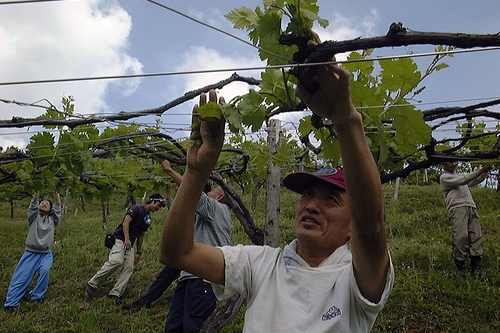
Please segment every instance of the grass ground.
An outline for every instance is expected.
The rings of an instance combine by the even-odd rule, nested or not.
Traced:
[[[479,208],[484,236],[483,244],[485,251],[483,277],[459,276],[455,271],[451,257],[450,231],[441,192],[438,185],[424,186],[410,186],[402,184],[397,202],[393,200],[393,187],[385,184],[388,242],[396,273],[394,290],[385,308],[378,318],[372,332],[410,332],[414,333],[435,332],[500,332],[500,313],[498,309],[500,294],[500,225],[498,218],[500,207],[500,194],[491,189],[475,188],[473,194]],[[162,332],[173,285],[153,307],[139,311],[124,311],[105,296],[115,281],[111,278],[97,291],[97,296],[91,303],[85,298],[84,287],[89,278],[97,271],[107,258],[108,251],[103,244],[104,235],[115,228],[124,213],[122,197],[112,202],[109,228],[103,229],[100,207],[95,203],[87,203],[86,212],[79,211],[75,216],[75,205],[70,206],[65,227],[57,229],[54,261],[49,288],[45,302],[38,304],[23,302],[18,310],[11,314],[0,311],[0,332],[41,333],[55,332],[78,333],[83,332],[100,333],[116,332],[127,333]],[[29,201],[16,203],[14,220],[8,217],[9,208],[6,203],[0,203],[0,211],[5,212],[0,217],[2,252],[0,264],[0,294],[3,301],[12,273],[23,250],[27,230],[26,211]],[[126,301],[132,301],[145,292],[163,266],[156,260],[162,222],[168,212],[164,211],[153,214],[154,222],[146,236],[141,264],[137,265],[124,297]],[[283,195],[281,208],[282,216],[281,243],[285,243],[294,238],[290,223],[293,217],[296,196],[287,192]],[[241,228],[236,224],[232,243],[249,243]],[[234,323],[222,330],[227,333],[241,331],[242,319],[241,313]],[[252,213],[255,221],[263,221],[263,209]]]

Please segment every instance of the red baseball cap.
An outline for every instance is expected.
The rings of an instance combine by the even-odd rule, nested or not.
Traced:
[[[297,193],[302,194],[305,187],[311,183],[311,181],[318,179],[333,185],[338,188],[344,191],[346,190],[345,182],[344,177],[344,173],[343,169],[336,168],[330,167],[324,167],[313,173],[302,172],[298,172],[290,174],[283,179],[284,186],[293,191]]]

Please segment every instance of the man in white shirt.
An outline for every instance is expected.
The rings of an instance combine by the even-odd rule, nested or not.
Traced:
[[[202,144],[189,148],[188,163],[183,180],[165,223],[160,244],[159,258],[162,263],[183,269],[212,282],[214,290],[220,298],[242,291],[247,296],[247,309],[244,332],[369,332],[392,287],[394,274],[387,248],[383,194],[377,167],[366,141],[361,114],[352,105],[349,83],[349,72],[335,65],[319,66],[315,80],[320,87],[312,94],[299,86],[296,93],[316,115],[332,120],[341,147],[343,170],[330,170],[325,174],[294,174],[285,179],[285,185],[301,194],[296,210],[295,229],[296,240],[283,250],[264,246],[211,247],[193,241],[193,219],[199,194],[216,164],[224,139],[224,121],[211,125],[205,122],[191,132],[192,138],[201,135]],[[217,102],[216,91],[210,91],[209,101]],[[206,96],[201,94],[200,105],[206,104]],[[349,239],[351,251],[345,245]]]

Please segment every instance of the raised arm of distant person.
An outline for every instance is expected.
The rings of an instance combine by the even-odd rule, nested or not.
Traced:
[[[39,191],[36,191],[33,195],[30,205],[27,212],[28,219],[28,223],[30,224],[35,221],[36,218],[39,212]]]
[[[168,160],[164,160],[163,159],[162,164],[163,169],[167,172],[177,185],[179,187],[182,182],[183,176],[181,175],[172,168],[170,163]]]

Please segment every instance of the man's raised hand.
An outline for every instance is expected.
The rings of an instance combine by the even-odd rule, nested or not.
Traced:
[[[198,141],[189,148],[187,161],[188,165],[188,169],[209,175],[215,166],[223,144],[224,137],[225,119],[221,116],[218,120],[213,117],[204,121],[198,112],[200,108],[207,104],[207,94],[201,93],[199,105],[195,105],[193,109],[192,122],[192,129],[190,139]],[[225,102],[221,96],[217,102],[217,94],[215,90],[210,90],[208,94],[208,103],[212,102],[221,104]]]

